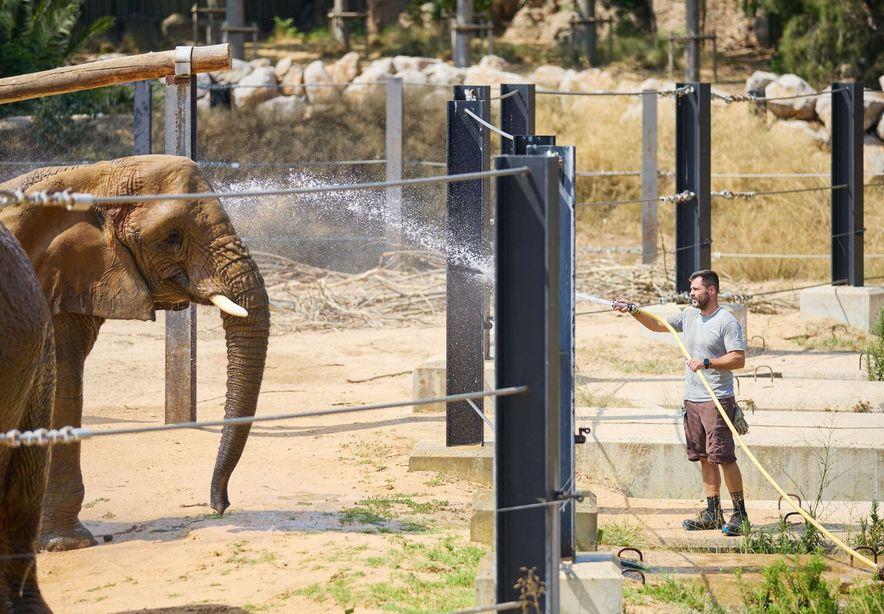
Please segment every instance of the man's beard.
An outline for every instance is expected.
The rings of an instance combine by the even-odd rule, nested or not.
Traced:
[[[704,309],[708,305],[709,301],[709,297],[710,296],[706,295],[701,298],[696,298],[692,300],[699,309]]]

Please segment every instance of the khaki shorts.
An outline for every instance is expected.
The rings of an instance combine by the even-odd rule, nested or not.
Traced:
[[[693,462],[703,459],[715,464],[728,464],[736,461],[735,452],[735,442],[732,434],[719,412],[714,401],[697,402],[685,400],[684,405],[685,409],[684,426],[688,459]],[[734,397],[718,399],[731,421],[733,419],[736,402]]]

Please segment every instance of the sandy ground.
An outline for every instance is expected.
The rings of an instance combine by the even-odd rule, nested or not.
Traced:
[[[342,612],[349,598],[360,612],[376,611],[359,604],[384,602],[383,595],[408,585],[399,596],[430,611],[471,605],[471,590],[453,591],[446,602],[443,591],[422,590],[416,599],[404,577],[435,581],[459,566],[448,558],[420,553],[449,544],[467,546],[472,497],[477,486],[430,473],[407,473],[408,454],[418,440],[444,438],[442,414],[413,414],[409,408],[256,425],[230,485],[231,508],[219,519],[207,505],[209,484],[218,440],[218,429],[98,438],[82,444],[86,502],[81,518],[102,542],[98,547],[65,553],[42,553],[38,560],[41,588],[56,612],[174,611],[179,612]],[[259,413],[265,414],[405,399],[412,394],[411,368],[444,352],[444,331],[442,319],[427,327],[288,333],[272,336]],[[86,368],[84,423],[96,430],[163,421],[163,325],[161,315],[156,323],[110,322],[105,325]],[[624,374],[614,358],[622,352],[674,358],[674,349],[639,338],[634,324],[619,316],[583,317],[578,324],[578,369],[596,376]],[[220,318],[201,307],[199,318],[199,419],[219,418],[222,414],[226,360]],[[767,348],[801,352],[800,347],[784,338],[806,329],[796,313],[778,317],[751,314],[752,333],[765,332]],[[358,502],[367,498],[387,499],[385,520],[378,522],[359,514]],[[832,386],[832,381],[805,382],[801,385]],[[680,360],[673,359],[672,374],[680,371]]]

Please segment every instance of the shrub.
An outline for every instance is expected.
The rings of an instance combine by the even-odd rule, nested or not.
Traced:
[[[744,588],[744,601],[750,613],[783,614],[797,612],[838,612],[838,601],[833,589],[821,578],[825,567],[822,558],[816,556],[805,565],[790,569],[783,559],[763,569],[763,582],[760,587]]]
[[[884,308],[880,308],[878,312],[872,331],[875,337],[871,344],[866,348],[866,355],[868,374],[868,379],[872,381],[884,381]]]

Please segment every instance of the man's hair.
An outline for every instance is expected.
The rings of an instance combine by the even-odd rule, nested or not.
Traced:
[[[701,279],[703,283],[707,288],[711,286],[716,288],[716,292],[720,292],[719,277],[713,270],[701,270],[696,272],[695,272],[690,276],[689,281],[693,281],[697,278]]]

